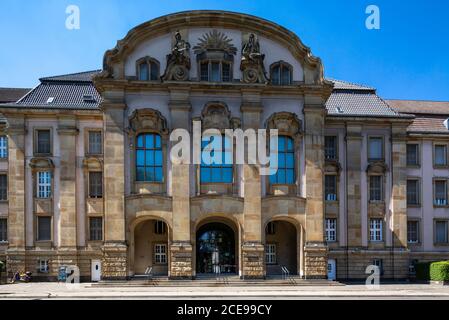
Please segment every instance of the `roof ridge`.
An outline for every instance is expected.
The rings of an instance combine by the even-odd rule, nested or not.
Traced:
[[[449,101],[441,100],[435,100],[417,99],[384,99],[387,101],[400,101],[417,102],[428,102],[445,103],[449,103]]]
[[[77,82],[75,81],[82,82],[90,82],[93,80],[79,80],[81,79],[75,80],[58,80],[58,78],[70,77],[75,76],[83,75],[93,73],[98,73],[102,71],[101,69],[94,69],[96,70],[91,70],[87,71],[79,72],[64,74],[52,76],[43,77],[39,79],[41,82],[44,81],[72,81]]]
[[[359,83],[347,81],[348,80],[341,80],[329,77],[326,77],[325,79],[334,83],[334,84],[338,83],[345,84],[351,86],[358,87],[356,88],[351,88],[354,90],[361,90],[378,91],[374,87]],[[350,90],[352,89],[342,88],[333,88],[336,90],[340,90],[338,89],[345,90]]]

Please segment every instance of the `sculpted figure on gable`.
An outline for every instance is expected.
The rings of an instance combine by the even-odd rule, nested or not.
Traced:
[[[178,30],[175,35],[175,43],[170,54],[167,57],[167,66],[165,72],[161,79],[167,81],[173,80],[178,81],[187,81],[189,78],[189,71],[191,67],[191,63],[189,53],[191,47],[189,42],[182,39],[181,33]]]
[[[240,68],[243,73],[243,77],[242,81],[246,83],[268,83],[268,79],[266,75],[266,71],[264,65],[265,55],[261,53],[259,41],[254,34],[250,34],[248,40],[243,44],[242,51],[242,59]]]

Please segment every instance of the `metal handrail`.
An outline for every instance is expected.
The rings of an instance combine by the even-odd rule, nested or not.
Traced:
[[[283,266],[281,266],[282,271],[283,275],[283,279],[285,280],[289,279],[290,275],[290,273],[287,267]]]
[[[148,278],[148,280],[152,280],[153,276],[153,267],[147,267],[146,271],[145,269],[145,274]]]

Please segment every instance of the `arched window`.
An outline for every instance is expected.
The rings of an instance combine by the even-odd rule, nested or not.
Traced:
[[[292,83],[292,67],[288,64],[284,62],[281,61],[276,63],[271,66],[270,71],[271,84],[274,85],[291,85]]]
[[[138,80],[143,81],[152,81],[159,80],[159,62],[156,60],[152,58],[147,57],[141,59],[137,61],[137,74]]]
[[[270,176],[270,183],[273,184],[286,184],[286,185],[295,183],[295,157],[294,142],[292,138],[287,136],[279,136],[278,141],[278,170],[276,174]]]
[[[157,134],[144,133],[137,136],[136,153],[136,180],[142,182],[163,182],[163,156],[161,136]]]
[[[204,150],[209,144],[213,142],[215,137],[212,136],[208,139],[203,137],[202,144],[202,162],[200,170],[200,177],[201,183],[233,183],[233,166],[232,162],[231,141],[230,139],[223,136],[222,139],[222,145],[223,151],[212,151],[209,153]],[[215,163],[209,164],[205,164],[203,155],[209,156],[213,159],[215,152],[220,152],[222,160],[220,164]]]

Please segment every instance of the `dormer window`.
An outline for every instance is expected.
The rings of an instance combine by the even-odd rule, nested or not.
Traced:
[[[154,59],[149,57],[145,57],[137,61],[137,76],[138,80],[143,81],[154,81],[159,80],[160,74],[159,76],[160,65],[158,61]]]
[[[292,67],[288,63],[281,61],[276,63],[274,63],[270,68],[271,85],[279,85],[283,86],[292,84]]]
[[[198,45],[193,48],[197,57],[199,78],[200,81],[217,82],[232,82],[232,73],[234,56],[238,50],[232,45],[231,40],[224,34],[215,30],[214,30],[200,37]]]

